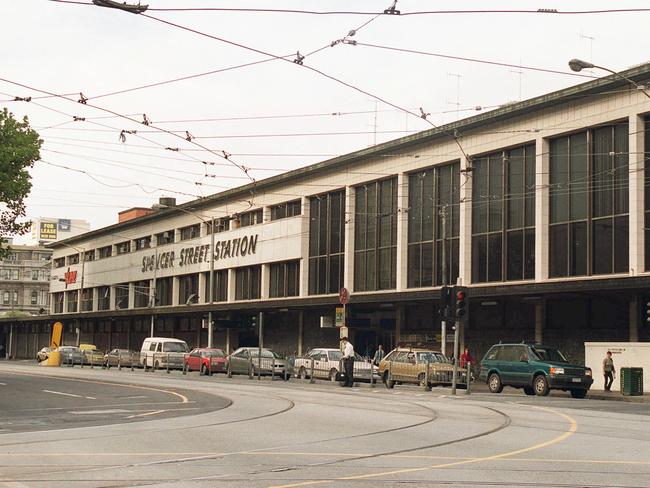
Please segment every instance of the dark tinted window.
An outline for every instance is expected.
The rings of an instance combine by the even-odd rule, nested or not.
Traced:
[[[488,352],[485,357],[484,359],[487,360],[493,360],[497,359],[498,354],[500,350],[500,346],[493,346]]]

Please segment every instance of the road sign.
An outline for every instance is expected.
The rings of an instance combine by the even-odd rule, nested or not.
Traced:
[[[335,326],[337,327],[341,327],[345,325],[345,311],[343,307],[338,307],[336,308],[335,319]]]
[[[340,331],[340,338],[347,337],[348,335],[348,328],[344,326],[339,329]]]
[[[344,287],[340,289],[339,296],[339,300],[342,305],[348,304],[350,296],[348,289]]]

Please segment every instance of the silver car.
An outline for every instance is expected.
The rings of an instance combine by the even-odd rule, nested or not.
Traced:
[[[83,351],[79,347],[73,346],[61,346],[56,350],[60,353],[61,359],[61,363],[74,365],[75,364],[83,364],[85,360],[85,356]]]
[[[263,348],[261,358],[259,354],[259,348],[255,347],[241,347],[232,353],[228,358],[227,366],[232,374],[240,374],[257,375],[258,373],[262,375],[270,375],[272,374],[286,378],[288,377],[285,373],[287,366],[286,361],[277,354],[269,349]]]

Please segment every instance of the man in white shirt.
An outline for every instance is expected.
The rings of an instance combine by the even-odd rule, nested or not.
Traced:
[[[353,345],[349,342],[347,337],[341,338],[341,342],[343,353],[343,362],[345,373],[345,383],[342,385],[345,387],[352,387],[354,383],[354,363],[355,355]]]

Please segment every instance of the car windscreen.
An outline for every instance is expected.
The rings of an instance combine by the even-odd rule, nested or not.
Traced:
[[[181,353],[188,352],[189,349],[186,343],[182,342],[164,342],[163,345],[163,352],[177,353]]]
[[[340,361],[342,354],[340,351],[328,351],[329,359],[331,361]]]
[[[271,358],[280,359],[279,355],[269,350],[263,348],[262,353],[262,358]],[[251,357],[255,357],[253,358],[259,357],[259,351],[258,349],[254,349],[250,351],[251,353]]]
[[[559,350],[551,348],[533,347],[532,350],[538,358],[545,361],[558,362],[562,362],[566,363],[567,361],[563,354]]]
[[[206,351],[205,354],[206,357],[217,357],[215,358],[225,357],[225,355],[223,351],[221,350],[215,350],[211,351]]]
[[[422,363],[431,362],[429,363],[438,362],[446,362],[446,359],[440,354],[433,352],[417,352],[417,362]]]

